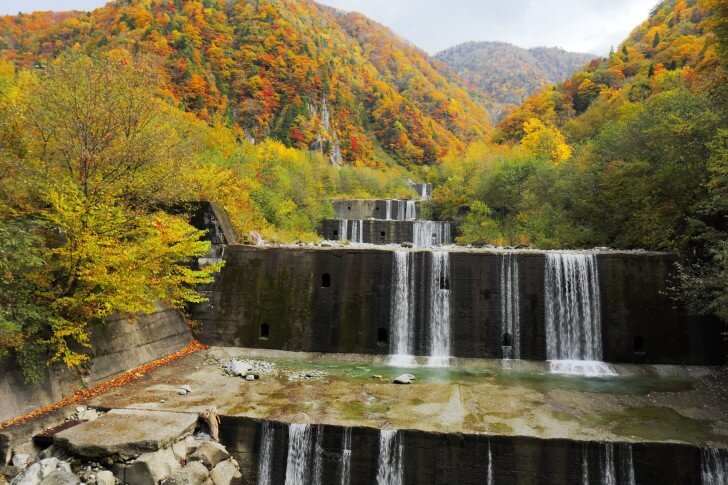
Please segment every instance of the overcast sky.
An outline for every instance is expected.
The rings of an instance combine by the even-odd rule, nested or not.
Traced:
[[[559,46],[568,50],[605,55],[612,45],[618,45],[634,27],[646,19],[650,10],[659,0],[321,0],[319,2],[345,10],[358,11],[382,23],[418,46],[433,54],[451,46],[471,40],[491,40],[506,41],[523,47],[546,46]],[[104,4],[106,0],[0,0],[0,14],[14,14],[20,11],[47,10],[88,10]]]

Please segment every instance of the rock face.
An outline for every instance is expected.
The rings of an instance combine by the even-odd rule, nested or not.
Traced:
[[[156,485],[168,478],[180,468],[180,464],[176,459],[171,449],[168,448],[151,453],[145,453],[141,455],[127,466],[125,470],[125,483],[141,485]]]
[[[199,461],[207,467],[210,468],[214,467],[222,461],[230,457],[224,446],[218,443],[208,441],[203,443],[188,457],[193,461]]]
[[[36,485],[43,483],[48,485],[53,484],[59,485],[62,484],[76,484],[80,482],[71,472],[70,466],[66,463],[61,461],[56,458],[46,458],[31,465],[14,478],[11,483],[14,485]],[[58,481],[64,478],[69,479],[69,473],[71,477],[75,478],[75,482],[68,482]],[[46,478],[50,481],[45,482]]]
[[[82,457],[96,458],[114,455],[133,456],[143,453],[156,451],[169,446],[193,432],[198,418],[196,414],[127,409],[117,409],[111,411],[94,421],[90,421],[58,433],[55,437],[55,445]]]

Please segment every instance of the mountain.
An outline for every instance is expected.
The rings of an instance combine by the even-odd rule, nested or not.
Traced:
[[[492,101],[489,107],[490,114],[495,119],[500,119],[510,106],[521,104],[526,98],[544,86],[561,82],[596,56],[591,54],[574,53],[558,48],[537,47],[529,49],[521,48],[505,42],[468,42],[448,49],[435,55],[435,58],[450,67],[467,82],[470,87],[487,94]]]
[[[240,136],[255,140],[272,137],[294,147],[323,150],[334,164],[359,162],[371,165],[391,159],[408,164],[431,164],[450,153],[461,152],[470,141],[483,137],[490,128],[487,113],[464,89],[455,75],[438,70],[427,54],[404,41],[388,29],[360,15],[345,13],[305,0],[116,0],[92,12],[40,13],[0,17],[0,53],[23,67],[41,65],[70,47],[92,52],[98,49],[150,56],[162,67],[166,78],[164,92],[179,105],[207,121],[222,120],[240,129]]]

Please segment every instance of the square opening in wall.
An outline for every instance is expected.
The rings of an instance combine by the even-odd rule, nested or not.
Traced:
[[[331,275],[327,273],[323,273],[321,279],[321,287],[324,288],[329,288],[331,285]]]

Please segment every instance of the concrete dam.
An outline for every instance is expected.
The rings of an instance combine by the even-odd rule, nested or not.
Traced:
[[[150,472],[154,483],[192,483],[190,462],[175,463],[181,443],[211,440],[210,412],[219,416],[219,443],[225,451],[220,465],[194,466],[216,484],[384,485],[533,483],[546,484],[728,484],[728,380],[724,368],[727,351],[720,321],[688,315],[666,295],[677,257],[668,253],[604,250],[555,251],[455,246],[449,222],[419,220],[421,201],[339,201],[334,205],[338,219],[321,222],[322,244],[240,246],[221,207],[201,203],[192,215],[196,226],[208,229],[214,248],[199,264],[221,259],[226,263],[213,282],[201,288],[208,301],[189,307],[194,336],[208,346],[123,386],[94,395],[84,403],[102,416],[58,432],[53,446],[93,450],[93,460],[118,452],[106,443],[124,431],[103,435],[115,426],[133,427],[132,437],[171,427],[158,425],[160,416],[172,421],[191,416],[198,424],[179,433],[171,446],[113,465],[118,483],[151,483],[138,474],[166,456],[164,465]],[[0,459],[22,454],[28,437],[39,437],[40,425],[33,421],[0,430]],[[175,332],[163,341],[164,347],[192,339],[183,319],[166,315],[137,324],[157,330],[163,320]],[[105,376],[128,369],[114,356],[135,353],[115,337],[103,370]],[[157,351],[156,330],[135,334],[134,345]],[[102,342],[119,333],[120,322],[112,322],[94,338]],[[119,410],[136,416],[111,427]],[[18,396],[19,377],[5,376]],[[63,383],[51,381],[54,397]],[[17,402],[10,416],[21,411],[23,402]],[[430,195],[432,187],[422,186],[420,195]],[[43,394],[37,389],[28,389],[27,396]]]

